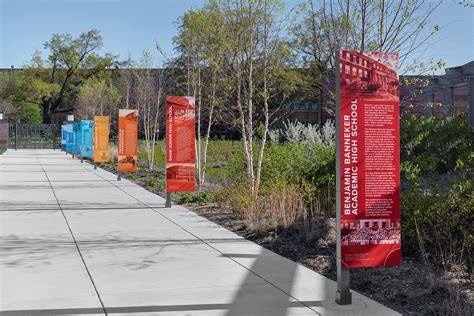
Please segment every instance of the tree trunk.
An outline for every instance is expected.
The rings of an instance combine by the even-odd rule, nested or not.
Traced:
[[[45,101],[41,106],[42,110],[42,114],[43,124],[51,124],[51,117],[50,106],[49,101]]]
[[[216,85],[216,72],[214,69],[212,79],[212,88],[210,104],[208,119],[208,124],[206,133],[204,146],[203,153],[203,160],[201,168],[202,168],[201,173],[201,181],[200,186],[204,185],[205,181],[205,177],[207,164],[207,152],[211,129],[213,117],[213,113],[215,105]]]

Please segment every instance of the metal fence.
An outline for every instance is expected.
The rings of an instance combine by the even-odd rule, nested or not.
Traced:
[[[15,149],[56,149],[60,148],[61,136],[61,124],[9,124],[9,135],[8,148]]]

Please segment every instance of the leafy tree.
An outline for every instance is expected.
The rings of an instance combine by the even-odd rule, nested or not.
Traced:
[[[118,90],[109,78],[91,78],[86,81],[80,86],[77,98],[76,113],[79,118],[89,119],[96,115],[111,115],[117,113],[117,106],[121,98],[121,96]]]
[[[53,34],[52,38],[43,45],[48,53],[47,62],[43,61],[39,53],[34,54],[31,64],[26,67],[16,84],[17,88],[13,97],[15,102],[29,102],[40,106],[44,123],[50,123],[52,115],[56,113],[69,112],[73,110],[74,102],[80,87],[86,80],[97,75],[105,69],[113,65],[115,57],[110,54],[99,56],[98,51],[102,46],[102,37],[97,30],[93,29],[74,38],[69,34]]]
[[[22,87],[28,83],[29,87],[34,86],[40,90],[44,88],[35,80],[25,80],[21,73],[17,71],[8,72],[0,74],[0,109],[8,120],[13,123],[17,122],[28,123],[41,123],[42,121],[40,107],[34,102],[29,102],[30,99],[35,97],[30,89],[22,89]]]

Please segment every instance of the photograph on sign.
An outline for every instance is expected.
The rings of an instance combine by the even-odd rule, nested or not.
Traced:
[[[119,109],[118,139],[118,172],[137,172],[138,144],[138,110]]]
[[[339,76],[340,100],[338,116],[339,124],[338,138],[339,152],[338,178],[340,191],[339,196],[341,262],[345,268],[388,266],[400,265],[400,183],[399,104],[397,68],[398,64],[398,55],[394,53],[349,51],[341,50],[339,56]]]
[[[109,162],[109,116],[94,116],[94,143],[93,158],[95,162]]]
[[[190,97],[184,97],[168,96],[166,108],[166,156],[167,160],[166,171],[166,184],[167,192],[195,192],[195,109],[194,98]]]

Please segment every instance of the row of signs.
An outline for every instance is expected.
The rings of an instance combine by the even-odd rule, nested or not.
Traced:
[[[166,182],[167,192],[195,192],[195,103],[194,98],[169,96],[167,100],[166,115]],[[62,132],[61,149],[72,154],[92,159],[96,162],[109,162],[109,116],[95,116],[93,121],[89,120],[83,120],[79,123],[71,123],[62,125]],[[118,172],[137,172],[138,148],[138,110],[120,109],[118,125]]]
[[[61,150],[79,156],[92,159],[96,162],[109,162],[109,116],[95,116],[94,120],[83,120],[80,122],[74,122],[62,125],[61,128]]]
[[[62,125],[62,130],[61,149],[72,154],[80,156],[82,158],[89,158],[99,163],[109,162],[109,116],[95,116],[93,120],[83,120],[79,123],[74,122]],[[138,141],[138,110],[121,110],[119,112],[118,141],[118,172],[137,172]]]

